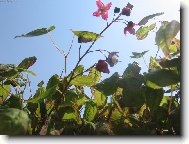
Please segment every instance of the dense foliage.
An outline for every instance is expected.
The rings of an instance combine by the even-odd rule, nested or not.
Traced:
[[[50,34],[55,28],[55,26],[35,30],[28,33],[17,36],[14,38],[25,37],[39,36],[43,34],[48,34],[53,44],[65,58],[65,76],[53,75],[45,87],[43,80],[38,84],[38,88],[35,94],[31,96],[28,100],[24,100],[25,90],[30,87],[30,81],[27,74],[35,75],[35,73],[28,70],[38,60],[35,56],[24,59],[19,65],[9,64],[0,64],[0,134],[13,135],[181,135],[181,122],[180,81],[181,69],[180,46],[180,40],[175,37],[180,29],[180,23],[175,20],[170,22],[162,20],[160,28],[156,26],[156,22],[148,25],[148,21],[164,13],[157,13],[145,17],[137,24],[120,19],[121,15],[123,18],[130,16],[133,6],[129,3],[121,10],[116,7],[113,12],[118,16],[111,21],[99,34],[87,31],[72,31],[78,38],[78,43],[92,43],[84,54],[79,53],[79,59],[71,73],[66,75],[66,60],[69,53],[62,52],[55,44]],[[120,76],[117,72],[105,79],[101,81],[101,73],[110,73],[108,66],[112,67],[118,63],[118,52],[109,52],[106,50],[109,54],[105,60],[100,60],[89,68],[85,68],[81,61],[91,50],[96,41],[101,38],[102,34],[114,23],[119,21],[126,24],[124,31],[125,34],[129,33],[135,35],[139,41],[145,39],[152,30],[157,29],[155,39],[158,51],[162,50],[165,56],[161,59],[157,59],[157,55],[150,57],[150,62],[148,66],[148,71],[142,74],[141,68],[137,62],[130,63],[125,67],[125,71]],[[99,16],[106,20],[108,17],[107,11],[111,8],[111,3],[104,5],[100,0],[96,2],[99,9],[92,15]],[[142,52],[133,52],[132,59],[142,58],[148,51]],[[85,92],[85,87],[91,88],[91,94]],[[135,32],[134,26],[139,26],[138,30]],[[98,50],[94,48],[93,50],[103,53],[102,50]],[[104,15],[100,10],[105,9]]]

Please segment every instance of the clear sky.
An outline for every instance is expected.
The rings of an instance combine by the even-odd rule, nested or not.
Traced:
[[[48,27],[54,25],[56,28],[51,34],[55,42],[59,47],[60,49],[64,49],[64,51],[68,51],[73,35],[70,29],[77,30],[84,30],[99,33],[103,30],[107,23],[99,17],[92,16],[92,13],[97,10],[96,4],[95,0],[20,0],[14,0],[11,2],[0,2],[0,63],[6,64],[10,63],[15,64],[19,64],[25,57],[37,56],[37,62],[29,69],[36,73],[37,77],[29,76],[32,83],[32,93],[34,93],[37,87],[37,83],[43,80],[46,84],[49,78],[54,74],[60,75],[62,70],[64,67],[64,58],[53,46],[47,34],[39,37],[25,38],[20,38],[14,39],[15,36],[25,33],[38,28]],[[123,32],[125,25],[121,23],[115,23],[103,34],[103,38],[99,39],[94,45],[93,49],[105,49],[109,51],[119,51],[119,60],[122,61],[110,69],[110,74],[102,74],[104,78],[111,76],[116,71],[122,74],[128,64],[137,61],[142,68],[142,72],[148,71],[142,59],[131,59],[132,52],[141,52],[147,50],[151,50],[144,56],[147,63],[149,63],[149,56],[155,56],[158,47],[155,44],[155,33],[150,32],[148,37],[141,41],[137,40],[136,36],[130,35],[125,36]],[[101,0],[106,4],[112,1],[112,6],[109,12],[109,23],[113,17],[113,10],[115,6],[122,8],[127,5],[128,2],[135,6],[134,7],[131,13],[131,16],[126,19],[137,23],[145,16],[159,12],[165,12],[165,14],[154,19],[150,22],[165,20],[169,21],[174,20],[180,21],[180,12],[179,14],[180,5],[179,1],[175,0],[170,1],[168,0],[112,0]],[[73,69],[78,59],[78,51],[79,45],[77,42],[77,38],[75,38],[71,52],[68,58],[68,72]],[[94,64],[100,59],[104,59],[103,55],[99,53],[91,53],[83,59],[82,63],[87,68]],[[90,45],[90,43],[86,44],[82,44],[82,51],[84,52]],[[25,95],[26,99],[29,96]]]

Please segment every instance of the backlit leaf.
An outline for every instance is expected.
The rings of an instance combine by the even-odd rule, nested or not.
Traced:
[[[4,86],[0,85],[0,104],[3,104],[3,102],[10,94],[10,85],[2,85]]]
[[[87,76],[77,76],[77,77],[73,79],[70,83],[71,84],[77,86],[92,86],[96,83],[95,82],[94,78]]]
[[[101,37],[101,35],[91,32],[87,31],[72,31],[77,37],[78,35],[78,43],[83,43],[95,41],[97,39]]]
[[[149,26],[141,26],[136,32],[136,36],[138,40],[142,40],[148,36],[149,31],[153,30],[156,26],[155,22],[154,24],[152,24]]]
[[[104,106],[106,104],[107,100],[107,96],[106,96],[99,91],[95,89],[94,89],[92,93],[93,93],[94,99],[95,104],[96,103],[98,107]]]
[[[170,49],[171,43],[174,37],[176,36],[180,29],[180,23],[178,21],[174,20],[168,23],[164,24],[162,24],[162,25],[158,31],[157,31],[155,40],[158,47],[161,48],[161,49],[166,57],[168,57],[170,53]]]

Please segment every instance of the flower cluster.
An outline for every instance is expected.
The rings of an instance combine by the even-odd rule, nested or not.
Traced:
[[[96,65],[96,69],[101,72],[106,73],[108,73],[109,75],[110,72],[108,68],[108,63],[110,66],[111,67],[112,67],[118,63],[118,57],[119,57],[117,53],[119,52],[111,52],[110,54],[109,52],[108,58],[107,56],[106,60],[99,60],[97,64]]]

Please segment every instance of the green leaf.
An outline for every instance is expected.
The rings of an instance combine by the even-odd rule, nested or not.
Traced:
[[[39,36],[45,34],[46,34],[51,31],[55,29],[55,26],[52,26],[48,28],[43,28],[34,30],[26,34],[18,35],[20,36],[15,36],[15,38],[20,37],[28,37]]]
[[[71,31],[75,34],[74,35],[78,36],[78,43],[83,43],[90,42],[94,41],[99,38],[103,36],[100,35],[92,32],[84,31]]]
[[[77,112],[71,107],[65,107],[63,113],[62,120],[72,120],[77,121]]]
[[[117,83],[119,79],[119,75],[116,71],[111,77],[104,80],[96,85],[95,88],[96,89],[101,92],[106,96],[112,95],[117,89]]]
[[[0,104],[3,104],[3,102],[10,94],[10,85],[2,85],[4,86],[0,85]]]
[[[36,103],[43,102],[43,100],[52,96],[57,92],[58,86],[56,85],[46,90],[45,92],[41,93],[41,95],[39,95],[32,99],[26,101],[29,102]]]
[[[105,105],[107,102],[107,96],[106,96],[99,91],[95,89],[94,89],[92,93],[94,97],[94,100],[93,100],[97,105],[97,107],[101,107],[105,106]]]
[[[90,122],[93,121],[96,115],[97,111],[97,104],[92,101],[90,101],[86,103],[86,105],[84,113],[84,119]]]
[[[155,16],[159,16],[164,14],[164,12],[160,12],[162,13],[158,13],[147,16],[142,19],[138,24],[139,26],[144,25],[151,19],[155,17]]]
[[[170,53],[172,54],[176,54],[180,53],[180,40],[179,40],[175,38],[173,38],[173,39],[170,46]]]
[[[50,89],[52,87],[59,84],[59,76],[56,74],[52,76],[49,80],[47,84],[46,89]]]
[[[148,35],[149,31],[153,30],[156,26],[155,22],[154,24],[152,24],[149,26],[141,26],[136,32],[136,36],[138,40],[142,40],[146,38]]]
[[[64,105],[67,106],[71,106],[75,105],[80,106],[84,104],[85,104],[85,102],[88,98],[86,95],[75,91],[76,90],[68,90],[70,91],[66,91],[65,95],[64,98],[65,96]]]
[[[37,86],[39,87],[43,87],[44,81],[40,81],[42,82],[39,82]]]
[[[146,87],[145,90],[145,94],[146,102],[147,106],[149,106],[151,112],[154,112],[159,106],[163,98],[164,90],[162,89],[151,89],[153,88]]]
[[[149,50],[147,51],[145,51],[141,53],[133,52],[131,53],[134,55],[129,57],[133,58],[140,58],[144,56]]]
[[[18,66],[18,68],[28,69],[30,67],[36,62],[37,59],[34,55],[33,57],[25,58]]]
[[[162,24],[162,25],[159,29],[156,34],[156,36],[155,40],[158,47],[161,48],[161,49],[166,57],[169,56],[170,52],[170,48],[172,40],[177,34],[179,32],[180,28],[180,23],[178,21],[174,20],[172,21],[171,22]]]
[[[123,116],[121,112],[116,108],[114,107],[112,111],[111,118],[110,116],[110,121],[113,122],[120,120]]]
[[[178,83],[179,81],[180,83],[180,76],[179,76],[177,71],[174,70],[160,69],[158,70],[157,70],[153,72],[151,72],[145,75],[146,83],[146,85],[152,88],[157,89],[167,86],[173,85]]]
[[[6,109],[0,109],[0,123],[1,121],[0,130],[0,135],[25,135],[29,126],[30,120],[28,117],[28,114],[22,110],[12,108],[8,108]]]
[[[80,66],[76,67],[76,69],[75,69],[73,77],[81,75],[80,76],[84,75],[83,74],[84,66],[82,65],[78,65]],[[73,72],[72,72],[68,75],[67,80],[68,82],[70,80],[70,76],[71,77]]]

